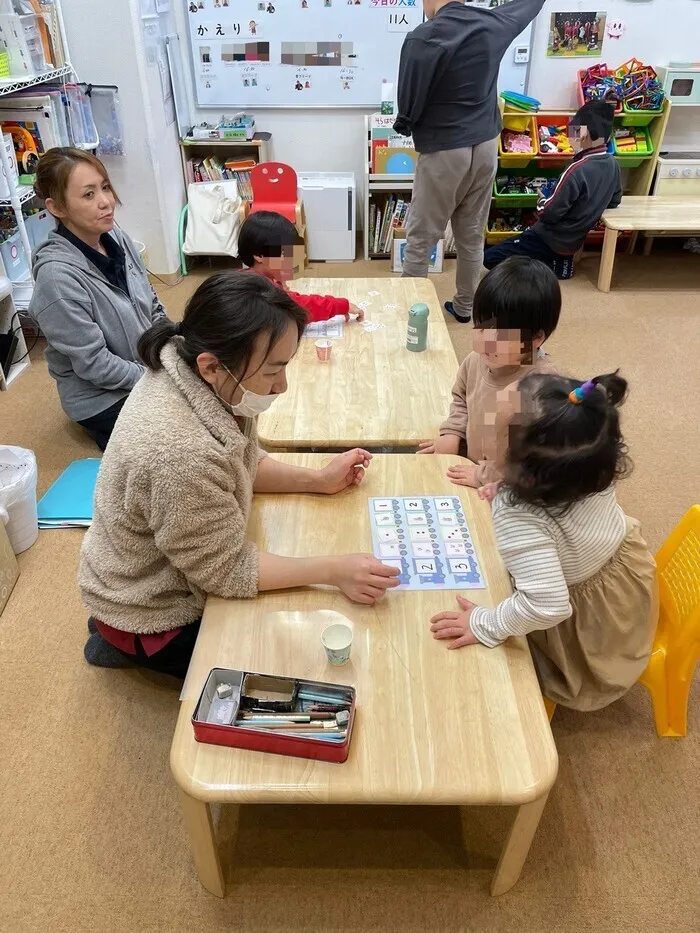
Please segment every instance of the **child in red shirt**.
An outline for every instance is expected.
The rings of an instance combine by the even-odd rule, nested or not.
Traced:
[[[240,230],[238,244],[238,256],[249,269],[263,276],[288,293],[293,300],[307,311],[310,322],[323,321],[342,314],[348,321],[350,313],[357,315],[357,320],[364,319],[364,312],[344,298],[298,293],[289,290],[286,283],[293,279],[294,247],[300,245],[302,241],[295,227],[287,218],[275,212],[258,211],[248,216]]]

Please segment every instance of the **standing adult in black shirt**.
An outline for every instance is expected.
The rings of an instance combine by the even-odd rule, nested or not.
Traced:
[[[497,93],[498,70],[504,54],[514,40],[542,9],[545,0],[517,0],[489,10],[454,0],[422,0],[427,20],[408,35],[402,48],[398,84],[398,116],[393,128],[402,135],[412,135],[419,156],[407,229],[404,276],[427,277],[430,254],[451,219],[457,250],[456,291],[453,302],[446,302],[445,307],[459,321],[468,323],[482,266],[484,234],[497,166],[497,146],[501,125]]]

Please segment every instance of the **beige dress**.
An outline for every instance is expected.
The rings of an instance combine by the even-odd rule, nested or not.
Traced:
[[[499,551],[513,579],[514,593],[494,608],[476,607],[469,620],[473,632],[482,643],[494,647],[510,636],[527,636],[544,695],[557,703],[581,710],[600,709],[622,696],[639,678],[649,660],[657,619],[658,601],[655,563],[641,535],[639,523],[625,515],[616,500],[614,486],[575,503],[563,514],[556,515],[521,501],[512,501],[505,489],[500,491],[493,503],[493,520]]]
[[[571,587],[569,591],[573,611],[570,618],[549,629],[529,633],[528,640],[543,694],[556,703],[582,711],[591,711],[605,707],[622,696],[635,684],[646,667],[649,659],[658,617],[658,594],[655,562],[642,537],[639,522],[628,518],[629,531],[614,556],[591,578]]]

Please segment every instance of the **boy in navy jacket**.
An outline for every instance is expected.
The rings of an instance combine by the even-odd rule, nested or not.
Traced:
[[[599,221],[605,210],[617,207],[622,199],[621,175],[618,163],[606,150],[613,131],[614,106],[602,101],[588,101],[573,117],[569,126],[569,135],[576,153],[572,162],[565,170],[551,196],[540,201],[537,208],[538,220],[532,227],[499,245],[486,250],[484,260],[487,269],[492,269],[511,255],[527,255],[542,261],[555,271],[560,278],[569,278],[573,270],[573,256],[583,245],[586,237]]]

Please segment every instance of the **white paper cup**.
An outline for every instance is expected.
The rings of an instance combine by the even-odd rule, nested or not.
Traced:
[[[352,629],[347,625],[340,623],[335,623],[325,629],[322,634],[321,639],[323,645],[329,662],[333,665],[339,666],[347,663],[350,658],[353,635]]]
[[[320,339],[315,342],[315,345],[318,361],[329,361],[331,356],[332,348],[332,341],[328,339]]]

